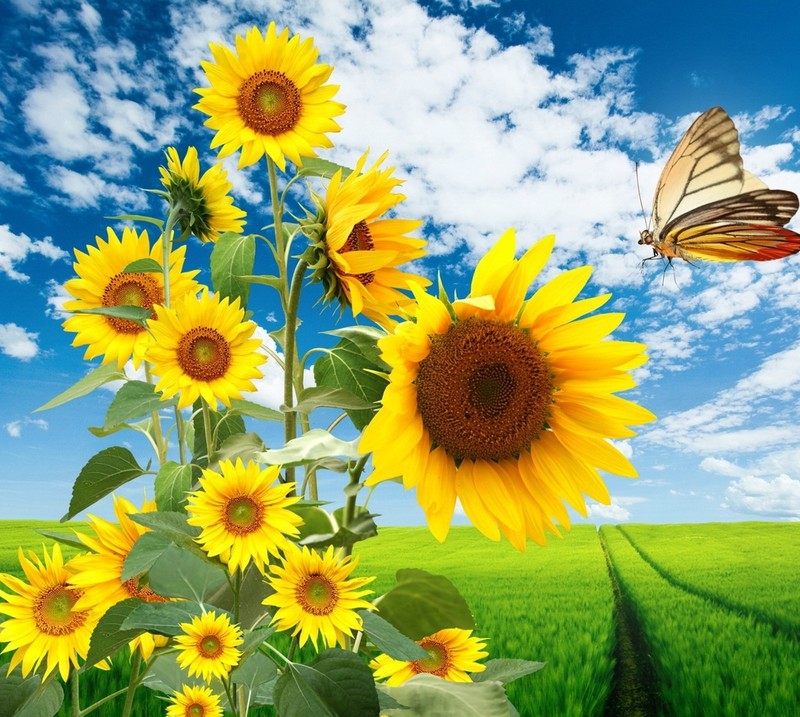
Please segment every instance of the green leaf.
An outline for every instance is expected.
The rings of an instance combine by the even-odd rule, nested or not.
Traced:
[[[235,461],[237,458],[241,458],[245,463],[251,460],[255,460],[256,456],[265,450],[266,446],[257,434],[251,432],[249,433],[237,434],[229,436],[215,452],[212,456],[212,462],[210,468],[218,467],[219,462],[223,460]]]
[[[127,377],[124,372],[118,371],[114,362],[101,365],[79,380],[68,389],[58,395],[43,405],[35,409],[34,412],[46,410],[62,405],[70,401],[88,394],[103,384],[117,380],[123,380]]]
[[[162,265],[152,258],[146,257],[134,261],[125,266],[123,270],[124,273],[162,273],[163,269]]]
[[[151,531],[143,534],[134,543],[124,561],[121,576],[121,582],[126,581],[146,573],[167,548],[174,544],[168,536]]]
[[[102,307],[75,310],[70,313],[77,314],[93,314],[107,316],[132,321],[146,327],[146,320],[152,317],[153,313],[152,309],[131,305],[120,305],[116,306]]]
[[[397,585],[375,601],[383,618],[392,624],[402,633],[413,640],[419,640],[442,629],[455,627],[470,630],[475,628],[474,619],[465,600],[451,582],[444,576],[431,574],[423,570],[415,569],[404,569],[397,572]]]
[[[52,539],[62,544],[79,549],[83,551],[88,551],[87,547],[80,539],[73,535],[62,534],[45,530],[36,530],[36,532],[44,536]]]
[[[298,541],[303,544],[320,549],[332,545],[336,547],[348,547],[363,540],[377,536],[377,527],[372,518],[377,516],[360,507],[357,513],[347,526],[341,526],[343,519],[343,509],[341,508],[334,512],[334,519],[339,526],[334,533],[312,534]]]
[[[486,668],[483,672],[472,673],[472,678],[474,682],[496,681],[505,685],[519,678],[536,672],[544,668],[546,663],[532,661],[521,659],[514,659],[505,658],[489,660],[486,664]]]
[[[42,687],[41,677],[35,673],[24,679],[18,669],[6,676],[6,668],[0,671],[0,708],[4,717],[53,717],[60,709],[64,696],[63,690],[57,679],[52,674]]]
[[[159,511],[179,511],[186,500],[188,491],[192,488],[192,465],[180,464],[173,461],[168,461],[161,468],[156,476],[154,485],[156,505]]]
[[[268,584],[252,562],[246,569],[240,587],[239,610],[239,624],[245,629],[249,629],[262,622],[269,613],[269,609],[263,605],[263,600],[274,591]],[[231,613],[234,611],[234,595],[227,581],[207,596],[206,602]],[[265,629],[258,629],[258,633],[265,634]],[[270,634],[274,631],[270,629],[266,635]]]
[[[277,680],[274,691],[274,702],[278,713],[283,717],[379,717],[379,705],[377,693],[371,671],[363,661],[354,653],[336,649],[324,650],[310,665],[289,663],[287,671]]]
[[[129,516],[133,521],[151,529],[163,533],[168,536],[175,542],[180,545],[192,544],[201,531],[199,527],[188,525],[186,513],[178,511],[154,511],[143,513],[134,513]]]
[[[324,332],[324,333],[348,340],[355,344],[362,354],[382,370],[388,372],[391,368],[380,357],[381,352],[377,345],[379,340],[389,335],[386,331],[378,328],[366,325],[354,325]]]
[[[379,402],[387,385],[386,380],[372,372],[385,372],[388,367],[382,362],[378,363],[355,342],[347,338],[342,338],[336,346],[329,350],[314,363],[315,382],[317,386],[344,389],[364,400],[366,404],[373,405]],[[347,414],[357,429],[362,431],[372,419],[375,409],[346,409]]]
[[[281,412],[244,399],[231,399],[231,405],[230,412],[245,415],[259,420],[283,422],[284,418]]]
[[[308,157],[303,159],[302,166],[297,169],[297,176],[315,176],[330,179],[338,171],[342,170],[342,180],[351,174],[354,170],[318,157]]]
[[[163,596],[187,598],[199,603],[205,603],[207,596],[215,592],[226,580],[226,574],[222,567],[216,567],[199,557],[177,546],[169,546],[155,562],[148,572],[151,587],[156,593]]]
[[[252,284],[255,284],[271,286],[279,291],[279,292],[283,290],[285,282],[281,278],[276,276],[256,275],[241,275],[239,278]]]
[[[121,625],[122,629],[142,629],[147,632],[153,632],[168,636],[180,635],[183,631],[179,623],[190,623],[194,617],[203,615],[203,607],[195,602],[187,601],[173,601],[164,603],[155,602],[151,603],[143,603],[135,607],[127,616]]]
[[[177,399],[161,400],[161,394],[155,392],[153,385],[140,381],[127,381],[119,390],[109,406],[104,423],[104,428],[108,429],[133,419],[137,419],[166,407],[177,405]]]
[[[242,662],[231,674],[232,683],[243,685],[248,689],[251,704],[273,705],[273,690],[278,677],[277,669],[273,661],[260,652],[255,652]]]
[[[317,506],[308,506],[296,504],[288,508],[301,517],[304,522],[300,527],[300,533],[297,539],[299,542],[308,537],[314,535],[333,535],[338,529],[338,524],[333,516],[323,509]]]
[[[244,420],[239,413],[225,409],[221,411],[209,411],[212,434],[216,446],[222,445],[231,435],[244,434],[246,430]],[[208,467],[209,463],[207,456],[204,421],[199,400],[195,402],[193,409],[195,413],[192,424],[194,432],[193,451],[193,462],[203,467]]]
[[[163,220],[144,215],[128,214],[122,214],[124,215],[119,215],[108,217],[110,219],[125,221],[150,223],[156,226],[161,230],[163,229]]]
[[[373,644],[382,652],[397,660],[410,661],[429,658],[429,654],[417,643],[404,636],[392,624],[370,610],[359,610],[359,614],[362,618],[364,632]]]
[[[90,459],[81,471],[73,486],[72,496],[68,511],[62,518],[61,522],[71,519],[78,513],[107,495],[120,486],[144,474],[146,470],[139,466],[131,452],[127,448],[117,447],[111,447],[101,451]]]
[[[381,689],[407,708],[383,710],[385,717],[429,717],[433,715],[440,717],[510,717],[510,704],[501,685],[495,682],[475,683],[452,682],[427,674],[421,674],[413,677],[402,685],[395,687],[381,686]]]
[[[289,441],[284,448],[265,451],[257,456],[257,460],[273,465],[294,466],[302,465],[312,461],[331,456],[344,456],[350,458],[356,458],[360,455],[357,449],[360,438],[349,441],[342,441],[323,429],[312,429],[300,437]]]
[[[314,386],[302,390],[299,395],[297,404],[293,407],[281,406],[281,410],[285,412],[291,411],[309,413],[319,407],[328,407],[350,409],[366,409],[373,410],[377,408],[358,396],[345,389],[320,386]]]
[[[230,232],[226,232],[219,237],[211,253],[210,264],[213,288],[223,297],[227,297],[233,302],[238,296],[242,308],[246,307],[249,296],[250,282],[240,277],[252,275],[255,258],[255,237],[251,235],[243,235]]]
[[[114,605],[103,615],[94,630],[91,637],[88,654],[86,660],[86,666],[91,666],[105,658],[114,654],[146,630],[138,628],[127,630],[122,630],[122,624],[129,614],[140,605],[145,603],[141,600],[134,598],[129,598]]]

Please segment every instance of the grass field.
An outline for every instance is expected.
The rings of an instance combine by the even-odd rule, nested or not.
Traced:
[[[578,526],[564,540],[553,540],[545,550],[532,544],[524,555],[504,543],[492,543],[469,528],[454,528],[445,544],[438,544],[425,528],[384,528],[379,539],[358,544],[359,575],[378,575],[373,587],[377,595],[392,586],[396,569],[416,567],[448,576],[463,594],[475,614],[478,635],[489,639],[490,657],[517,657],[546,662],[546,668],[509,686],[508,693],[522,717],[616,717],[622,715],[791,717],[800,703],[800,641],[797,636],[800,595],[800,524],[745,523],[666,526],[605,526],[599,534],[592,526]],[[640,652],[633,659],[652,662],[655,684],[647,685],[658,697],[657,704],[643,712],[619,711],[618,701],[608,699],[621,682],[643,679],[616,662],[616,629],[615,582],[632,617]],[[40,547],[42,539],[33,528],[70,533],[69,527],[60,524],[0,521],[0,570],[17,573],[16,546]],[[110,684],[121,685],[128,667],[125,659],[115,661],[115,676],[95,671],[84,678],[83,687],[93,695],[106,693]],[[134,713],[141,717],[164,715],[164,703],[145,690],[138,694]],[[120,707],[112,702],[93,713],[99,717],[116,717]],[[614,569],[610,575],[605,550]]]

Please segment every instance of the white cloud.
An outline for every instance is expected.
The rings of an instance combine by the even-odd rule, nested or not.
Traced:
[[[98,206],[102,199],[111,200],[114,206],[121,211],[130,211],[146,208],[148,203],[145,193],[131,187],[108,181],[94,172],[78,172],[61,166],[57,166],[52,168],[47,178],[48,184],[65,196],[63,201],[73,208],[88,208]]]
[[[10,357],[22,360],[27,361],[37,356],[39,352],[39,348],[37,343],[38,333],[28,332],[23,328],[14,323],[0,324],[0,352]]]
[[[16,420],[3,425],[8,435],[14,438],[19,438],[22,436],[23,426],[33,425],[42,430],[47,431],[50,425],[44,419],[34,419],[27,417],[21,420]]]
[[[646,498],[635,496],[615,496],[610,505],[605,505],[598,503],[591,503],[587,506],[588,518],[600,521],[615,521],[620,522],[630,520],[632,514],[627,508],[647,501]]]
[[[0,229],[0,272],[6,275],[10,279],[21,282],[29,282],[30,276],[18,270],[17,266],[22,263],[31,255],[36,254],[54,261],[68,258],[68,253],[54,244],[52,238],[48,236],[41,240],[34,240],[24,233],[16,234],[11,231],[9,224],[1,224]]]
[[[13,194],[26,194],[30,192],[28,187],[26,178],[5,162],[0,161],[0,190]],[[0,196],[0,202],[6,203],[7,199],[3,196]]]
[[[99,30],[102,24],[102,19],[99,13],[92,5],[87,2],[81,2],[81,3],[78,15],[81,22],[89,32],[95,32]]]
[[[278,409],[284,402],[283,398],[284,394],[284,371],[275,359],[269,355],[267,362],[259,367],[264,377],[253,381],[257,390],[253,393],[242,394],[246,399],[267,407]],[[261,327],[257,327],[253,337],[262,339],[262,351],[268,355],[268,351],[276,352],[279,358],[283,360],[283,354],[279,351],[273,338]],[[304,386],[309,387],[314,385],[313,368],[306,368],[304,374]]]
[[[70,314],[64,310],[64,303],[75,298],[65,290],[63,284],[52,279],[49,279],[46,285],[46,300],[47,304],[46,315],[59,321],[65,320]]]
[[[783,473],[771,480],[751,476],[742,478],[729,484],[722,506],[736,512],[767,517],[800,519],[800,480],[793,479]]]

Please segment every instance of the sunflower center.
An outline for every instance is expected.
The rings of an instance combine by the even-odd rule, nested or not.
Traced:
[[[426,639],[419,643],[422,648],[429,654],[429,658],[413,661],[411,666],[415,673],[428,673],[440,676],[445,676],[451,667],[450,660],[450,654],[446,646],[437,641]]]
[[[131,597],[141,599],[149,603],[158,602],[169,602],[168,598],[158,595],[146,582],[140,582],[139,578],[134,577],[124,582],[123,586]]]
[[[163,290],[149,273],[134,272],[132,273],[119,273],[112,277],[106,286],[101,300],[104,307],[123,306],[133,306],[152,309],[153,304],[163,303]],[[138,323],[130,320],[113,317],[106,317],[107,322],[112,326],[117,333],[134,334],[142,332],[146,329]]]
[[[345,253],[351,251],[368,251],[374,249],[374,244],[368,224],[363,220],[354,225],[354,226],[340,252]],[[374,281],[374,272],[361,273],[363,274],[352,275],[363,285],[368,285]]]
[[[198,650],[203,657],[207,659],[213,659],[218,657],[221,653],[223,649],[220,639],[215,635],[204,635],[198,645]]]
[[[229,344],[219,332],[209,327],[195,327],[186,333],[180,340],[177,351],[178,361],[184,373],[196,380],[209,382],[224,376],[230,364],[231,356]]]
[[[549,366],[527,334],[513,325],[473,318],[457,323],[445,334],[431,336],[431,352],[419,365],[417,381],[417,408],[433,442],[443,447],[453,459],[494,460],[515,457],[535,439],[544,428],[552,400],[553,386]]]
[[[205,713],[205,708],[203,705],[196,703],[187,706],[185,713],[186,717],[204,717]]]
[[[338,601],[338,591],[335,585],[327,577],[317,574],[312,574],[297,589],[296,596],[301,609],[308,613],[315,615],[329,615],[334,609]]]
[[[274,136],[284,133],[293,129],[299,121],[302,105],[300,93],[296,85],[283,73],[272,70],[261,70],[250,76],[241,86],[237,100],[239,114],[245,125],[260,134]]]
[[[262,506],[248,496],[241,496],[230,499],[225,507],[225,527],[228,532],[238,534],[245,534],[250,533],[256,530],[261,526],[262,510]]]
[[[65,583],[52,587],[40,593],[33,606],[33,613],[34,621],[39,632],[49,635],[56,636],[71,634],[84,624],[86,619],[86,611],[75,612],[71,610],[83,591],[68,588]]]

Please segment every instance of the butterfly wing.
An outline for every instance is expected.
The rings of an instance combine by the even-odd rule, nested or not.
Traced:
[[[800,235],[784,227],[799,209],[798,197],[792,192],[781,190],[758,189],[753,191],[724,198],[701,206],[671,220],[664,229],[659,251],[665,256],[718,261],[767,260],[781,258],[800,251]]]

